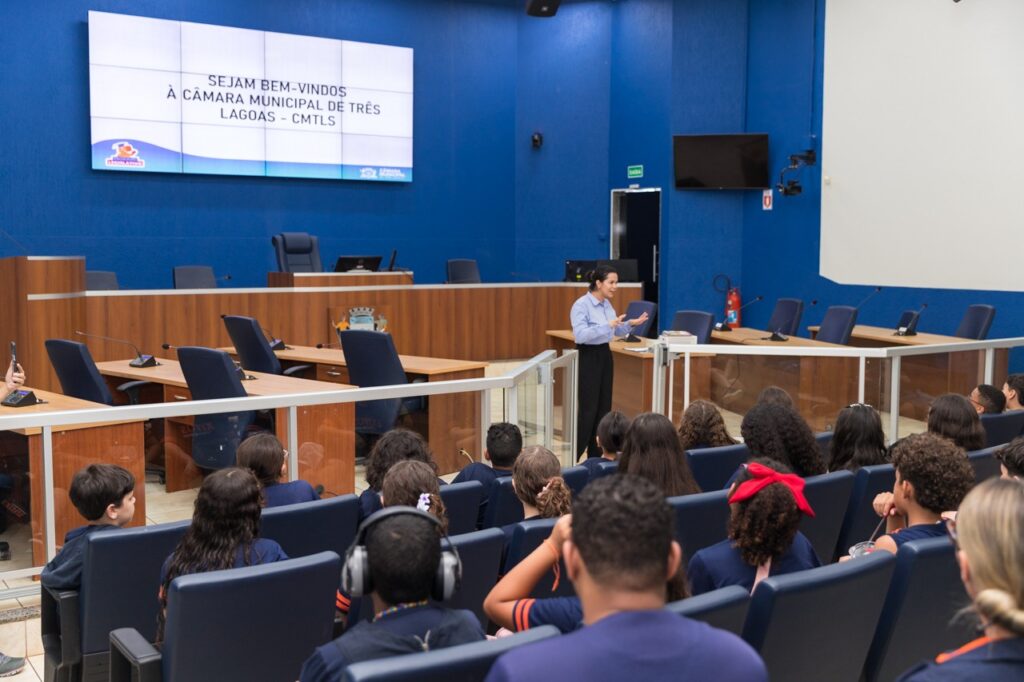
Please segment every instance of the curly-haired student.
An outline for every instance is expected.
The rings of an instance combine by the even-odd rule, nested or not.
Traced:
[[[440,488],[436,474],[432,467],[422,462],[413,460],[405,460],[394,465],[385,475],[381,492],[381,499],[384,507],[399,506],[415,507],[432,515],[439,520],[442,533],[447,533],[448,523],[447,511],[440,494]]]
[[[736,444],[736,440],[729,434],[719,410],[714,404],[706,400],[694,400],[686,409],[683,414],[678,431],[680,441],[684,451],[696,448],[717,447]]]
[[[826,468],[813,433],[807,423],[794,409],[772,403],[759,403],[752,407],[743,418],[741,425],[741,434],[753,457],[762,457],[785,463],[793,472],[802,477],[806,477],[826,473]]]

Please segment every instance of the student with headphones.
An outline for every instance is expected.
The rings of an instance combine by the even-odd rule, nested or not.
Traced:
[[[343,589],[351,596],[371,595],[376,615],[372,621],[358,623],[336,640],[318,648],[302,667],[300,682],[325,682],[341,679],[350,663],[443,648],[483,640],[484,634],[476,617],[470,611],[448,609],[433,603],[447,600],[457,591],[461,580],[461,562],[455,548],[441,548],[441,525],[437,518],[416,508],[396,506],[374,513],[361,524],[354,542],[346,554],[342,575]]]

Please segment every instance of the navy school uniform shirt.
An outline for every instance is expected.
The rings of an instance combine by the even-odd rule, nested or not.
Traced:
[[[478,512],[477,527],[482,527],[493,482],[501,478],[506,478],[512,475],[511,469],[497,469],[480,462],[473,462],[462,469],[451,483],[458,483],[469,481],[480,481],[483,486],[483,494]]]
[[[64,544],[61,550],[44,568],[40,577],[41,583],[47,587],[64,590],[76,590],[80,588],[86,545],[89,536],[93,533],[120,529],[119,526],[107,524],[91,524],[71,530],[66,534]]]
[[[594,480],[599,475],[600,469],[600,465],[603,463],[617,461],[615,460],[610,460],[603,457],[590,457],[580,463],[588,470],[589,480]]]
[[[303,480],[278,483],[264,488],[264,497],[267,508],[319,500],[318,496],[311,484]]]
[[[277,542],[266,538],[256,538],[252,544],[248,564],[245,559],[244,547],[238,547],[233,568],[239,568],[247,566],[267,564],[289,559],[287,555]],[[161,569],[160,584],[164,583],[174,553],[167,557]]]
[[[554,597],[538,599],[530,598],[516,601],[513,606],[513,631],[519,632],[545,625],[554,625],[563,634],[575,631],[581,627],[583,616],[581,603],[578,597]]]
[[[944,521],[938,521],[940,522],[928,524],[918,524],[901,529],[888,535],[895,542],[898,547],[912,540],[916,540],[925,538],[944,537],[948,537],[948,531]]]
[[[697,595],[730,585],[742,585],[747,591],[752,590],[757,568],[744,562],[738,549],[728,539],[697,551],[690,560],[687,570],[687,576],[690,582],[692,594]],[[781,575],[821,566],[820,561],[810,543],[802,533],[797,532],[792,545],[783,555],[772,561],[769,576]]]
[[[1024,639],[1018,637],[993,641],[984,636],[948,654],[941,655],[933,662],[923,662],[907,671],[899,678],[897,682],[976,682],[982,680],[1024,680]]]
[[[590,682],[621,682],[625,680],[712,680],[718,682],[766,682],[768,678],[764,663],[751,647],[733,634],[664,610],[618,612],[569,634],[514,649],[501,656],[490,670],[487,682],[555,680],[586,680]]]

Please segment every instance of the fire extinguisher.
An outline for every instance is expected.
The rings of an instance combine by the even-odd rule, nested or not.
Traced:
[[[733,287],[730,278],[723,274],[718,274],[713,281],[713,286],[715,290],[726,294],[724,321],[728,328],[741,327],[740,311],[742,304],[740,292],[738,287]]]

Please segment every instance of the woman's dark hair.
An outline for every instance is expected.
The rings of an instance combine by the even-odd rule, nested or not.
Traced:
[[[237,466],[251,469],[264,487],[275,485],[279,482],[284,461],[284,450],[281,443],[276,436],[268,433],[259,433],[246,438],[238,447],[236,451],[236,462]]]
[[[729,435],[722,417],[716,406],[707,400],[694,400],[684,412],[679,426],[678,433],[682,448],[686,450],[701,447],[716,447],[736,444],[735,440]]]
[[[921,506],[935,513],[958,509],[961,501],[974,484],[974,472],[964,451],[948,439],[931,433],[919,433],[904,438],[896,442],[891,449],[892,461],[899,480],[909,482],[914,487],[914,499]]]
[[[773,483],[763,488],[751,498],[731,505],[731,514],[728,524],[728,536],[740,552],[742,560],[748,565],[759,566],[770,559],[775,560],[790,549],[801,521],[801,513],[791,490],[784,483]],[[757,458],[750,460],[784,474],[794,473],[781,462],[770,459]],[[744,465],[735,480],[735,486],[753,478]]]
[[[843,469],[855,471],[864,466],[883,464],[889,461],[881,420],[877,411],[869,405],[861,404],[853,404],[839,411],[831,440],[829,470],[836,471]]]
[[[985,448],[986,435],[977,412],[966,397],[951,393],[939,396],[933,400],[928,413],[927,422],[927,431],[949,439],[968,452]]]
[[[616,269],[607,265],[599,265],[593,270],[588,272],[587,279],[589,283],[588,290],[593,292],[596,288],[598,283],[606,280],[609,275],[614,274],[618,274]]]
[[[649,412],[638,415],[633,421],[627,431],[618,468],[618,473],[637,475],[645,478],[661,488],[664,496],[675,496],[701,492],[693,476],[677,433],[671,421],[663,415]]]
[[[263,502],[260,484],[253,472],[248,468],[232,467],[216,471],[205,478],[196,497],[192,522],[172,554],[166,575],[159,591],[160,613],[158,628],[158,641],[162,637],[169,584],[178,576],[232,568],[241,547],[243,562],[250,565],[252,544],[259,535]]]
[[[613,411],[606,414],[598,423],[596,435],[600,442],[600,446],[605,453],[614,454],[621,452],[623,446],[625,435],[630,423],[629,419],[622,413],[618,411]]]
[[[994,453],[997,460],[1005,467],[1010,476],[1018,478],[1024,478],[1024,437],[1018,437],[1013,439],[1010,443],[1001,448]]]
[[[789,393],[779,386],[772,385],[765,388],[760,392],[756,401],[758,403],[765,403],[776,404],[795,409],[795,405]]]
[[[398,506],[418,507],[421,495],[428,494],[429,504],[428,513],[436,517],[441,524],[441,532],[446,534],[448,523],[447,510],[441,497],[438,479],[433,468],[423,462],[411,460],[406,460],[395,463],[384,477],[381,492],[381,496],[385,507]]]
[[[536,508],[542,518],[555,518],[572,512],[572,494],[562,477],[560,465],[556,456],[544,447],[536,445],[525,447],[513,465],[512,476],[515,491],[520,500]]]
[[[405,460],[412,460],[424,462],[433,468],[436,473],[437,468],[432,454],[426,441],[420,434],[404,428],[396,428],[382,435],[373,446],[367,459],[366,470],[366,480],[369,487],[376,492],[380,492],[385,474],[395,463]]]
[[[779,404],[767,403],[757,403],[747,412],[741,423],[741,434],[752,456],[772,459],[785,464],[801,477],[811,476],[826,473],[826,468],[813,433],[808,425],[795,410]]]

